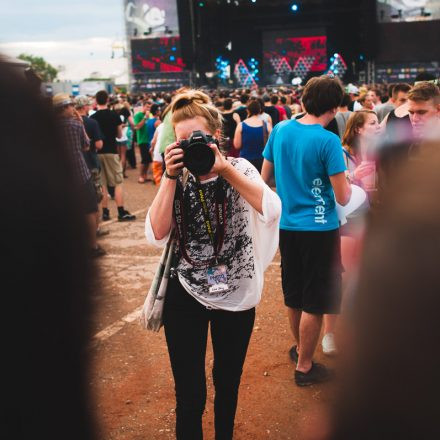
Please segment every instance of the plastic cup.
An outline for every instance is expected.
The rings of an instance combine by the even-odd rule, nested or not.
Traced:
[[[375,161],[362,161],[362,164],[367,164],[371,166],[372,172],[361,179],[362,184],[363,188],[367,191],[373,191],[377,189],[376,186],[376,166]]]

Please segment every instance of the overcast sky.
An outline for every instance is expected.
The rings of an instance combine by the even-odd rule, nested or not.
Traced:
[[[76,81],[88,76],[93,72],[98,72],[104,76],[116,76],[122,83],[127,69],[126,59],[122,57],[122,50],[118,49],[113,50],[114,54],[112,59],[112,46],[117,46],[117,42],[125,44],[123,14],[123,0],[12,0],[0,0],[0,51],[11,56],[16,56],[23,52],[43,57],[56,67],[64,66],[65,70],[60,74],[61,78],[71,79]]]

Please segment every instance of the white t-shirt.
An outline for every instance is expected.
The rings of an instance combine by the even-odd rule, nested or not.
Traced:
[[[155,162],[163,162],[163,159],[159,151],[160,142],[162,134],[163,127],[163,123],[161,123],[156,129],[157,132],[156,143],[154,148],[152,160]]]
[[[266,113],[261,113],[263,114],[259,114],[258,117],[261,120],[267,122],[265,123],[269,123],[270,116]]]
[[[243,158],[234,159],[230,157],[230,162],[234,167],[252,180],[259,182],[263,186],[262,215],[257,212],[234,188],[224,181],[227,201],[226,214],[226,227],[224,243],[219,255],[219,263],[226,266],[228,279],[228,290],[210,294],[207,279],[207,265],[200,267],[192,265],[180,256],[177,271],[180,282],[187,292],[203,305],[209,308],[233,311],[243,311],[254,307],[260,302],[264,278],[264,272],[272,260],[278,247],[279,223],[281,212],[281,202],[277,194],[266,185],[253,165]],[[186,249],[190,259],[200,262],[210,261],[213,255],[213,248],[206,230],[201,204],[196,197],[196,183],[194,177],[190,174],[184,190],[184,206],[188,207],[185,214],[187,232]],[[218,183],[218,177],[202,182],[214,232],[216,227],[215,202],[215,193]],[[145,227],[147,241],[162,248],[169,239],[169,235],[161,240],[156,240],[151,225],[150,216],[148,211]]]
[[[127,142],[128,140],[127,136],[128,126],[124,126],[122,130],[122,137],[120,138],[116,138],[116,141],[119,142]],[[120,115],[120,118],[123,124],[125,124],[125,119],[123,115]]]

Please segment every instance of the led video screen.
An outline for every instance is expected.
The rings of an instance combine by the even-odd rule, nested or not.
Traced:
[[[440,67],[438,62],[422,63],[412,62],[414,63],[402,63],[384,64],[376,65],[376,83],[391,83],[406,82],[410,83],[414,82],[417,76],[422,73],[432,74],[435,78],[440,76]]]
[[[190,72],[186,71],[181,72],[161,72],[145,73],[134,76],[133,91],[139,92],[170,91],[178,89],[184,86],[189,86],[191,82]]]
[[[393,22],[408,22],[430,20],[440,20],[440,0],[377,0],[377,7],[378,21],[382,23]]]
[[[132,74],[138,74],[150,72],[180,72],[185,69],[185,65],[181,56],[180,41],[180,37],[171,37],[167,38],[157,38],[131,39]]]
[[[146,32],[165,32],[167,29],[173,31],[176,35],[179,34],[178,19],[177,4],[177,0],[124,0],[124,11],[126,31],[128,38],[141,36]]]
[[[312,32],[309,31],[303,35],[294,34],[287,32],[281,35],[278,33],[268,32],[264,34],[263,43],[263,62],[264,76],[266,83],[273,84],[284,84],[291,83],[293,78],[300,78],[303,80],[311,73],[319,73],[327,70],[327,38],[322,31]]]

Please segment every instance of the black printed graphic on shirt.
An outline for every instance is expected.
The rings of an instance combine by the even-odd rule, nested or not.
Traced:
[[[181,256],[177,269],[179,274],[191,288],[194,294],[207,298],[226,298],[240,288],[240,281],[254,277],[254,264],[252,239],[250,235],[249,218],[250,206],[240,197],[239,193],[226,182],[224,182],[226,197],[226,227],[223,247],[218,255],[219,264],[227,266],[228,290],[220,292],[210,293],[207,277],[207,270],[214,255],[214,250],[204,221],[203,210],[197,191],[197,185],[194,177],[190,175],[185,186],[184,195],[184,221],[186,229],[186,250],[190,259],[198,263],[206,263],[201,267],[194,267]],[[215,193],[217,186],[217,180],[201,183],[206,199],[213,231],[215,236],[217,229],[215,202]],[[251,177],[252,169],[246,169],[244,174]],[[239,160],[232,160],[232,165],[237,166]]]

